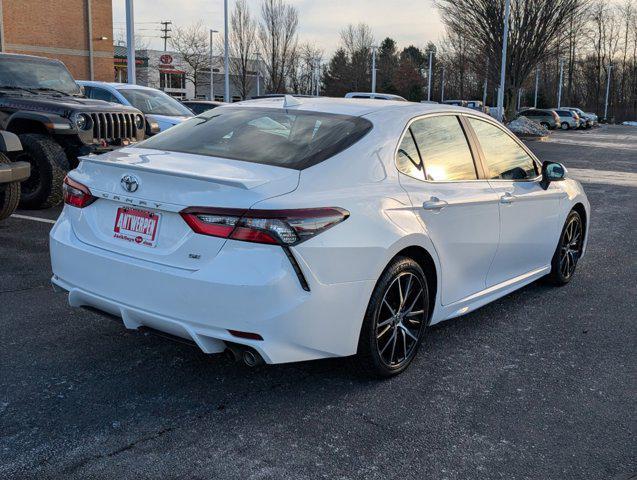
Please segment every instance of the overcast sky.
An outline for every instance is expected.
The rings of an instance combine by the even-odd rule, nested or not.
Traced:
[[[349,23],[365,22],[371,27],[377,40],[390,36],[398,42],[401,48],[412,44],[422,47],[429,41],[437,41],[443,36],[443,28],[438,13],[430,0],[287,0],[299,9],[299,37],[301,42],[310,42],[322,47],[328,57],[337,48],[339,41],[339,31]],[[159,21],[170,20],[175,25],[186,25],[194,23],[201,19],[207,27],[223,31],[223,0],[135,0],[135,13],[136,33],[142,36],[149,43],[151,48],[163,49]],[[124,37],[125,15],[125,0],[113,0],[114,39]],[[260,0],[248,0],[255,15],[259,12]],[[229,0],[230,9],[234,3],[234,0]]]

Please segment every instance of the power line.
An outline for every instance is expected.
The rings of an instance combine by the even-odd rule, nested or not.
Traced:
[[[164,39],[164,51],[168,50],[167,49],[167,40],[172,37],[167,34],[172,30],[168,28],[169,25],[173,25],[171,21],[163,21],[159,23],[161,23],[162,27],[161,32],[162,30],[163,34],[160,38]]]

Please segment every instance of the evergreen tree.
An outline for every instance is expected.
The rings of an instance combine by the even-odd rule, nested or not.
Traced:
[[[323,83],[325,96],[342,97],[350,90],[351,80],[351,66],[347,55],[344,49],[340,48],[335,53],[331,59],[327,68],[324,74]]]
[[[380,92],[391,93],[395,93],[398,91],[393,84],[394,75],[398,67],[398,59],[396,46],[396,42],[391,38],[387,37],[381,42],[378,53],[377,68],[377,90]]]

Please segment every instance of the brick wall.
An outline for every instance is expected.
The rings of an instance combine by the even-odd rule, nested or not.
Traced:
[[[89,46],[87,14],[87,1],[91,2],[91,15],[93,23],[92,42],[94,53],[94,80],[113,81],[113,51],[112,4],[111,0],[2,0],[4,32],[5,52],[22,53],[59,59],[65,63],[76,79],[90,79],[89,62]],[[104,36],[108,40],[100,40]]]

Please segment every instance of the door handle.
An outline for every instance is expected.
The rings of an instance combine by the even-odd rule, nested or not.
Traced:
[[[442,209],[449,204],[447,202],[436,197],[432,196],[428,201],[423,202],[423,209],[427,210],[438,211]]]
[[[505,192],[500,198],[500,203],[506,204],[510,204],[514,202],[515,201],[517,197],[509,192]]]

